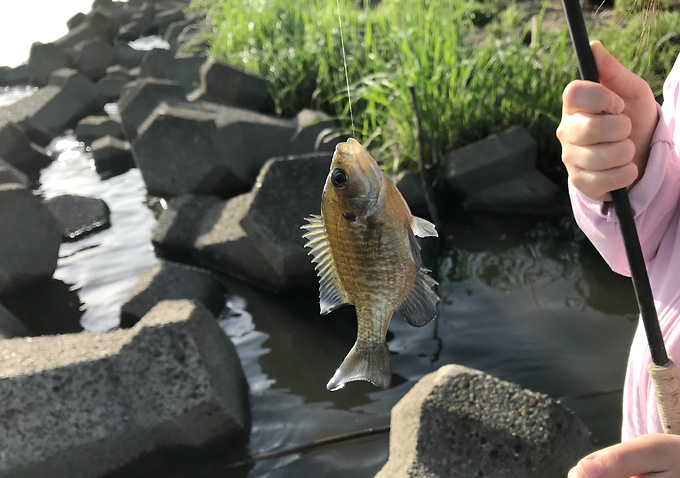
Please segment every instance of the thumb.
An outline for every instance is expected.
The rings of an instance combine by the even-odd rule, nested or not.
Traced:
[[[624,99],[632,99],[645,94],[647,90],[647,85],[645,81],[625,67],[605,49],[603,45],[598,41],[593,41],[590,44],[601,84]]]

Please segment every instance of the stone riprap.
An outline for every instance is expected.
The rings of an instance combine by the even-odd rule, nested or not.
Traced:
[[[8,163],[1,159],[0,160],[0,184],[12,183],[22,185],[20,186],[27,187],[29,183],[28,176],[17,169]]]
[[[26,134],[19,126],[14,123],[0,120],[0,157],[8,163],[23,172],[30,175],[34,174],[44,167],[50,164],[52,160],[40,147],[32,143]]]
[[[331,155],[326,153],[315,153],[307,155],[271,159],[263,167],[252,190],[253,198],[247,212],[240,222],[241,226],[283,283],[305,285],[315,282],[315,275],[308,250],[304,248],[305,241],[302,236],[301,226],[307,222],[303,219],[313,214],[320,214],[322,190],[330,167]],[[299,188],[292,194],[285,184],[306,185]]]
[[[157,304],[165,300],[172,300],[185,299],[203,304],[216,317],[224,307],[225,303],[224,288],[211,273],[197,268],[170,262],[164,261],[150,267],[142,273],[121,307],[121,327],[128,328],[134,325]]]
[[[62,238],[61,227],[49,210],[27,189],[17,184],[0,184],[0,224],[2,224],[3,236],[0,246],[0,294],[7,293],[33,283],[48,279],[52,276],[56,267],[58,253]]]
[[[185,94],[194,90],[200,82],[200,67],[206,60],[205,56],[185,53],[176,53],[170,50],[158,49],[152,49],[147,54],[140,65],[141,69],[140,75],[143,77],[151,77],[160,79],[164,79],[177,82],[184,88]]]
[[[75,129],[75,135],[78,140],[89,143],[96,139],[106,136],[110,136],[118,138],[123,138],[121,123],[116,118],[109,116],[88,116],[79,121]]]
[[[100,37],[95,39],[82,41],[70,50],[76,68],[79,72],[93,81],[96,81],[106,73],[106,69],[114,62],[114,50],[110,43]]]
[[[536,143],[529,133],[522,126],[514,126],[502,132],[448,153],[445,158],[444,180],[451,191],[467,195],[488,187],[504,182],[518,173],[534,169],[536,162]]]
[[[429,218],[429,212],[428,207],[419,173],[406,171],[399,174],[394,180],[395,184],[406,201],[413,215]]]
[[[101,175],[116,175],[127,171],[135,166],[130,147],[128,142],[112,136],[104,136],[92,142],[90,149],[92,154],[96,170]]]
[[[14,67],[0,66],[0,86],[13,86],[30,84],[30,76],[28,70],[27,63]]]
[[[150,194],[168,197],[189,194],[211,194],[229,197],[245,192],[252,186],[261,168],[269,158],[313,152],[316,146],[314,139],[320,131],[318,125],[311,125],[312,132],[298,131],[299,122],[297,118],[287,120],[242,109],[205,102],[195,103],[161,103],[140,128],[138,137],[132,144],[136,164],[141,171]],[[332,151],[336,143],[322,143],[319,148],[324,151]]]
[[[69,68],[73,66],[73,62],[69,55],[58,46],[52,43],[45,43],[35,42],[31,47],[27,66],[31,84],[38,86],[45,86],[48,82],[51,74],[55,71],[62,68]]]
[[[127,84],[124,88],[118,103],[120,116],[122,121],[123,131],[127,140],[132,141],[137,137],[139,128],[159,104],[164,101],[176,101],[185,99],[184,89],[179,83],[153,78],[140,78]]]
[[[14,123],[23,130],[31,141],[44,146],[55,136],[68,127],[76,125],[77,121],[89,113],[100,108],[102,104],[94,84],[87,78],[73,70],[63,69],[54,72],[50,78],[50,83],[30,96],[8,106],[0,107],[0,122]]]
[[[62,195],[50,199],[44,203],[60,224],[63,232],[63,236],[65,240],[77,240],[97,231],[110,227],[110,211],[107,205],[102,199],[72,195]]]
[[[578,418],[554,399],[468,368],[456,365],[447,365],[421,379],[392,409],[389,460],[375,478],[466,478],[482,476],[489,478],[563,478],[576,462],[594,449],[590,432]]]
[[[128,69],[120,65],[112,65],[106,69],[105,75],[97,81],[96,85],[99,95],[107,102],[112,102],[117,100],[120,96],[126,84],[133,80],[133,77]]]
[[[268,91],[268,85],[265,78],[213,58],[207,58],[200,68],[200,87],[187,96],[190,101],[208,101],[265,113],[273,113],[273,101]]]
[[[143,59],[147,52],[143,50],[138,50],[131,47],[125,42],[121,43],[114,44],[114,63],[122,66],[128,69],[133,69],[139,67]]]
[[[0,339],[8,339],[16,337],[24,337],[30,335],[29,331],[23,323],[8,310],[0,304]]]
[[[214,318],[203,306],[186,301],[167,301],[156,305],[134,328],[105,333],[74,334],[27,339],[17,338],[5,341],[0,349],[0,436],[4,450],[0,457],[0,475],[6,478],[73,478],[98,477],[146,454],[164,448],[194,447],[217,441],[227,448],[245,440],[250,428],[247,385],[235,348],[217,324]]]

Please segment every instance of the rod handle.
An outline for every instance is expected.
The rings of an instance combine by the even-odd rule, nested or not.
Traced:
[[[651,362],[648,367],[648,372],[650,376],[652,383],[657,404],[657,408],[662,426],[665,433],[669,434],[680,435],[680,380],[676,366],[670,356],[668,362],[661,366]]]

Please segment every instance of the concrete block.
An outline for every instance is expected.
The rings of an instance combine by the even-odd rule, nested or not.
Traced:
[[[29,174],[34,174],[51,163],[52,159],[43,150],[32,143],[24,131],[19,126],[14,123],[5,121],[0,121],[0,157],[8,163],[24,173]]]
[[[250,426],[247,386],[236,351],[211,314],[200,305],[185,301],[167,301],[157,305],[134,328],[105,333],[76,334],[7,340],[0,349],[0,436],[4,450],[0,457],[0,475],[6,478],[73,478],[97,478],[150,452],[216,443],[226,448],[246,441]]]
[[[28,176],[10,164],[1,159],[0,160],[0,184],[12,183],[20,185],[24,187],[28,187],[29,183]]]
[[[123,137],[121,122],[116,118],[109,116],[88,116],[79,121],[75,129],[75,134],[77,139],[84,142],[89,143],[101,137],[108,136],[119,138]]]
[[[263,167],[252,191],[254,196],[246,214],[240,223],[250,239],[266,259],[283,283],[305,285],[317,282],[314,269],[304,245],[306,241],[302,237],[301,226],[307,222],[303,219],[311,214],[320,214],[322,191],[331,164],[331,155],[324,153],[315,153],[306,155],[271,159]],[[281,187],[282,184],[296,185],[291,187]]]
[[[489,478],[530,478],[563,477],[578,460],[595,449],[590,434],[580,419],[554,399],[459,365],[447,365],[421,379],[392,409],[389,460],[375,478],[467,478],[481,476]]]
[[[429,217],[429,211],[419,172],[408,172],[406,171],[399,174],[395,179],[395,184],[406,201],[412,213],[417,216],[424,217]]]
[[[512,176],[535,168],[536,159],[536,143],[529,133],[521,126],[514,126],[504,131],[454,151],[449,152],[445,157],[444,178],[447,186],[453,192],[466,195],[505,181]]]
[[[59,224],[46,207],[27,189],[17,184],[0,184],[0,222],[3,232],[3,239],[0,243],[0,294],[7,293],[33,283],[49,279],[55,271],[62,235]]]
[[[62,195],[50,199],[44,203],[60,224],[63,232],[63,236],[65,240],[78,240],[90,234],[110,227],[110,212],[108,206],[103,200],[95,198],[72,195]]]
[[[30,78],[27,64],[25,63],[13,68],[5,66],[0,66],[0,86],[5,86],[28,85],[30,81]]]
[[[201,66],[206,60],[205,56],[183,53],[175,54],[173,51],[161,49],[152,49],[145,56],[140,66],[142,77],[151,77],[175,81],[183,86],[185,93],[193,91],[200,84],[200,70]]]
[[[24,337],[30,335],[29,331],[23,323],[8,310],[0,304],[0,339],[8,339],[16,337]]]
[[[224,289],[214,276],[207,271],[193,267],[164,261],[145,270],[131,290],[121,308],[121,327],[128,328],[135,324],[158,303],[165,300],[173,300],[184,299],[203,304],[216,317],[225,306]]]
[[[52,73],[57,70],[63,68],[68,68],[72,66],[72,60],[63,49],[52,43],[44,43],[36,42],[31,45],[28,63],[28,70],[30,77],[31,84],[38,86],[43,86],[47,84]]]
[[[95,38],[90,40],[86,40],[78,44],[71,50],[71,54],[74,59],[74,63],[79,72],[90,79],[95,81],[105,75],[107,68],[114,62],[114,51],[111,45],[105,40],[101,38]]]
[[[97,172],[101,175],[116,175],[124,173],[135,166],[128,142],[112,136],[105,136],[92,142],[90,149],[92,154]]]
[[[126,140],[131,141],[137,137],[139,128],[159,104],[164,101],[181,101],[185,99],[184,90],[180,84],[172,81],[152,78],[141,78],[127,84],[122,93],[118,105]]]
[[[494,212],[504,214],[511,214],[561,217],[570,210],[570,203],[567,193],[537,170],[529,170],[510,177],[507,181],[503,182],[468,195],[466,201],[466,207],[472,211]]]

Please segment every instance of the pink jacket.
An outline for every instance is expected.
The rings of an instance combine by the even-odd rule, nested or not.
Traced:
[[[676,125],[680,112],[680,56],[665,83],[663,107],[659,107],[659,121],[652,139],[650,155],[643,178],[630,190],[629,195],[646,263],[661,327],[669,355],[680,365],[680,125]],[[644,434],[662,432],[647,367],[651,359],[643,327],[640,321],[635,334],[628,361],[623,398],[623,416],[622,441]],[[626,276],[630,274],[613,207],[610,203],[591,201],[569,183],[569,187],[575,218],[581,228],[613,270]]]

